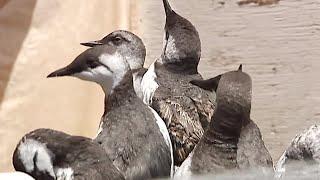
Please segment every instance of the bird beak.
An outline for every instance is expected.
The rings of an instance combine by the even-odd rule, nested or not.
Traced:
[[[76,59],[70,64],[65,67],[64,67],[53,72],[46,77],[49,78],[55,77],[68,76],[72,76],[77,73],[79,73],[85,71],[87,67],[82,65],[81,66],[81,61],[80,59]]]
[[[89,47],[93,47],[98,45],[102,45],[104,44],[99,41],[89,41],[91,42],[81,43],[80,42],[81,45]]]
[[[47,78],[58,77],[65,76],[69,76],[73,74],[74,74],[68,66],[63,68],[62,68],[55,71],[51,73],[47,76]]]
[[[220,75],[216,76],[216,77],[205,80],[194,80],[190,81],[190,83],[201,88],[205,90],[211,91],[215,91],[216,92],[222,75]]]
[[[170,15],[173,11],[168,1],[169,0],[163,0],[163,3],[165,11],[166,17]]]

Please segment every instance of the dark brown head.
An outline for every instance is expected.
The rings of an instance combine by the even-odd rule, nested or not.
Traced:
[[[65,67],[64,67],[53,72],[47,76],[49,78],[54,77],[67,76],[71,76],[79,78],[86,81],[90,81],[95,82],[102,86],[106,94],[110,93],[112,89],[118,85],[130,70],[129,65],[121,51],[115,46],[111,45],[104,45],[100,46],[96,46],[92,48],[88,49],[79,55],[75,60]]]
[[[242,71],[242,65],[240,65],[239,69],[235,71],[231,71],[223,74],[211,79],[202,81],[198,80],[192,83],[198,86],[208,90],[212,90],[216,89],[216,103],[217,103],[215,111],[213,118],[210,123],[211,128],[215,133],[223,136],[232,141],[237,142],[243,124],[250,119],[251,102],[252,86],[252,82],[250,76],[246,73]]]
[[[221,74],[217,76],[216,77],[205,80],[194,80],[190,81],[190,83],[199,87],[205,90],[212,91],[216,92],[218,87],[219,82],[221,78],[221,76],[224,74]],[[241,63],[238,69],[238,71],[242,71],[242,65]]]
[[[239,70],[235,71],[228,72],[222,75],[220,80],[216,94],[217,95],[216,99],[217,103],[217,109],[224,109],[225,111],[227,108],[231,116],[243,116],[247,119],[250,118],[251,103],[252,85],[252,81],[249,75],[241,70],[241,67]]]
[[[139,37],[132,33],[128,31],[122,30],[118,30],[109,34],[100,40],[87,42],[85,43],[79,43],[82,45],[90,47],[93,47],[101,45],[105,45],[116,46],[118,50],[122,53],[128,62],[130,66],[131,69],[139,69],[143,67],[145,59],[146,53],[146,49],[143,42]]]
[[[187,62],[191,68],[197,69],[201,54],[201,44],[199,35],[196,29],[191,22],[181,16],[172,10],[168,1],[167,0],[163,0],[164,7],[166,15],[166,21],[164,31],[165,29],[165,38],[164,47],[161,59],[163,64],[178,63],[182,64]]]

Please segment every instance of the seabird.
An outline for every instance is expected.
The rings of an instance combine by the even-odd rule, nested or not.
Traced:
[[[131,41],[130,46],[130,52],[127,49],[128,44],[120,44],[121,48],[120,50],[125,54],[129,54],[124,57],[129,64],[129,65],[132,72],[134,89],[139,98],[143,100],[143,94],[141,84],[143,76],[147,71],[147,69],[143,67],[145,60],[146,53],[146,49],[142,40],[137,36],[131,32],[124,30],[118,30],[109,34],[103,38],[99,40],[91,41],[84,43],[80,43],[80,44],[88,47],[92,47],[104,45],[114,45],[113,39],[119,37],[125,37]],[[164,122],[161,118],[156,111],[155,111],[149,106],[150,112],[151,110],[157,120],[157,123],[170,149],[172,162],[173,160],[173,153],[172,144],[170,138],[169,133]],[[172,164],[171,177],[174,172],[173,161]]]
[[[131,47],[130,51],[125,53],[126,55],[127,53],[126,59],[129,64],[133,74],[134,88],[137,95],[141,98],[143,98],[142,92],[141,85],[142,78],[145,73],[147,69],[143,67],[145,60],[146,53],[146,49],[141,39],[137,36],[131,32],[124,30],[118,30],[109,34],[103,38],[99,40],[91,41],[83,43],[80,43],[81,45],[89,47],[94,47],[96,46],[108,44],[113,45],[114,43],[113,39],[119,37],[117,36],[125,37],[125,38],[130,40],[131,46]],[[120,46],[123,47],[119,50],[126,51],[127,51],[126,46],[128,44],[120,44]]]
[[[266,172],[273,169],[273,163],[272,158],[264,143],[259,127],[255,123],[251,118],[243,119],[242,127],[239,140],[237,146],[238,147],[237,154],[237,162],[240,169],[256,168],[260,168]],[[189,83],[199,86],[204,89],[211,91],[216,91],[221,77],[223,75],[219,75],[215,77],[207,80],[194,80]],[[242,69],[242,65],[240,65],[237,71],[232,72],[235,74],[243,74]],[[250,84],[250,99],[251,97],[251,83]],[[250,105],[249,109],[251,107],[251,103]],[[250,118],[250,113],[249,116]],[[251,82],[251,78],[250,81]]]
[[[143,100],[155,110],[165,122],[167,126],[173,146],[174,160],[175,165],[179,166],[193,149],[203,135],[203,131],[209,123],[214,110],[215,101],[211,93],[189,83],[193,79],[202,79],[201,75],[198,73],[197,69],[201,53],[201,45],[199,35],[194,26],[187,20],[172,10],[167,0],[163,0],[164,7],[166,16],[164,49],[160,58],[158,59],[149,67],[142,80]]]
[[[312,164],[319,164],[320,162],[320,127],[316,125],[314,125],[300,133],[296,135],[294,139],[291,142],[290,146],[287,148],[278,161],[275,167],[276,175],[278,178],[292,171],[289,167],[292,165],[296,165],[294,166],[293,167],[293,171],[297,171],[297,167],[301,170],[301,167],[306,167],[310,168]],[[300,162],[303,166],[298,166]]]
[[[65,76],[72,76],[77,77],[83,80],[95,82],[101,86],[105,93],[105,111],[100,124],[100,132],[95,139],[105,150],[115,166],[123,173],[126,179],[145,179],[170,176],[172,167],[172,163],[170,150],[170,146],[163,133],[163,129],[158,125],[159,121],[155,117],[153,113],[136,94],[134,90],[132,73],[128,64],[130,56],[132,55],[131,49],[137,46],[131,38],[139,38],[131,33],[130,38],[119,34],[109,40],[112,42],[90,48],[81,54],[69,65],[50,74],[48,77]]]
[[[208,128],[195,148],[188,158],[183,163],[176,173],[176,177],[183,177],[192,175],[205,174],[211,173],[216,175],[224,172],[228,170],[232,170],[240,168],[237,159],[238,144],[243,123],[250,120],[251,98],[251,90],[252,84],[250,76],[240,70],[232,71],[219,76],[219,82],[216,91],[216,99],[217,105],[213,116]],[[216,84],[211,78],[212,87],[216,88]]]
[[[82,179],[105,180],[124,180],[123,176],[113,164],[106,154],[104,150],[99,144],[92,141],[92,139],[79,136],[72,136],[62,132],[49,129],[37,129],[25,135],[18,144],[14,152],[13,159],[13,163],[15,170],[24,172],[30,175],[37,180],[63,180]]]

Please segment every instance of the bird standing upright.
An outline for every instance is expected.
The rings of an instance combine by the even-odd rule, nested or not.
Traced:
[[[95,82],[101,86],[106,95],[105,102],[105,111],[100,124],[100,131],[95,140],[96,143],[100,143],[113,163],[124,175],[126,179],[146,179],[170,176],[172,164],[169,141],[163,133],[163,129],[157,124],[159,123],[152,112],[135,93],[132,74],[130,67],[130,58],[137,57],[131,54],[139,51],[133,51],[135,48],[144,47],[143,44],[136,45],[138,37],[131,33],[120,34],[110,37],[108,43],[90,48],[81,54],[69,65],[50,74],[48,77],[65,76],[74,76],[86,81],[90,81]]]
[[[163,0],[166,17],[165,29],[165,39],[163,51],[160,58],[158,59],[149,67],[142,80],[143,99],[145,103],[150,105],[160,116],[165,122],[167,126],[173,146],[174,160],[176,166],[179,166],[193,149],[203,135],[204,130],[209,123],[213,114],[215,101],[212,94],[188,82],[194,79],[202,79],[201,75],[198,73],[197,69],[201,54],[201,44],[198,32],[190,22],[172,10],[167,0]]]
[[[246,118],[242,122],[242,126],[240,135],[237,146],[237,163],[240,169],[249,169],[254,168],[257,170],[262,170],[262,172],[273,172],[273,162],[270,154],[265,145],[259,128],[251,118]],[[200,87],[204,89],[212,91],[216,91],[219,86],[220,80],[223,74],[207,80],[192,80],[191,83]],[[242,69],[242,65],[240,65],[237,71],[232,71],[236,74],[241,75]],[[251,86],[250,88],[250,99],[251,97]],[[250,106],[251,108],[251,103]],[[250,117],[250,113],[249,116]]]
[[[228,170],[238,169],[239,165],[237,159],[238,144],[242,127],[242,124],[250,119],[252,82],[250,76],[240,70],[235,71],[231,71],[219,76],[220,77],[211,79],[205,83],[201,83],[202,87],[204,84],[206,88],[210,87],[217,90],[217,105],[212,119],[208,128],[190,156],[184,162],[178,170],[176,174],[177,177],[189,177],[193,175],[210,173],[216,175],[224,172]],[[219,80],[218,87],[216,81],[213,80]]]
[[[118,36],[122,36],[125,37],[131,41],[131,44],[134,44],[128,53],[128,57],[126,58],[130,66],[133,76],[134,88],[137,95],[141,98],[143,97],[142,93],[141,84],[142,78],[145,73],[147,69],[143,67],[145,61],[146,51],[145,47],[141,39],[134,35],[133,33],[125,30],[118,30],[109,34],[103,38],[99,40],[91,41],[83,43],[80,43],[81,45],[89,47],[93,47],[102,45],[111,44],[113,43],[112,39]],[[128,50],[125,48],[120,48],[124,51]],[[125,46],[125,44],[120,44],[120,46]],[[131,38],[133,37],[137,37],[138,38]]]

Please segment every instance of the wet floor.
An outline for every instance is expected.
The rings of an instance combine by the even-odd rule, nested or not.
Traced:
[[[199,70],[204,77],[211,77],[223,72],[236,69],[240,63],[244,64],[244,71],[249,73],[253,80],[253,100],[251,115],[260,128],[267,146],[273,157],[274,161],[278,159],[291,140],[299,132],[320,120],[320,80],[319,76],[320,38],[320,1],[316,0],[305,1],[297,0],[283,0],[277,4],[264,6],[250,5],[239,6],[235,0],[169,0],[177,12],[191,20],[198,30],[202,41],[202,57]],[[164,16],[162,1],[145,1],[141,0],[138,9],[140,13],[136,21],[136,31],[139,32],[147,46],[148,54],[147,59],[148,65],[161,53],[163,32]]]

